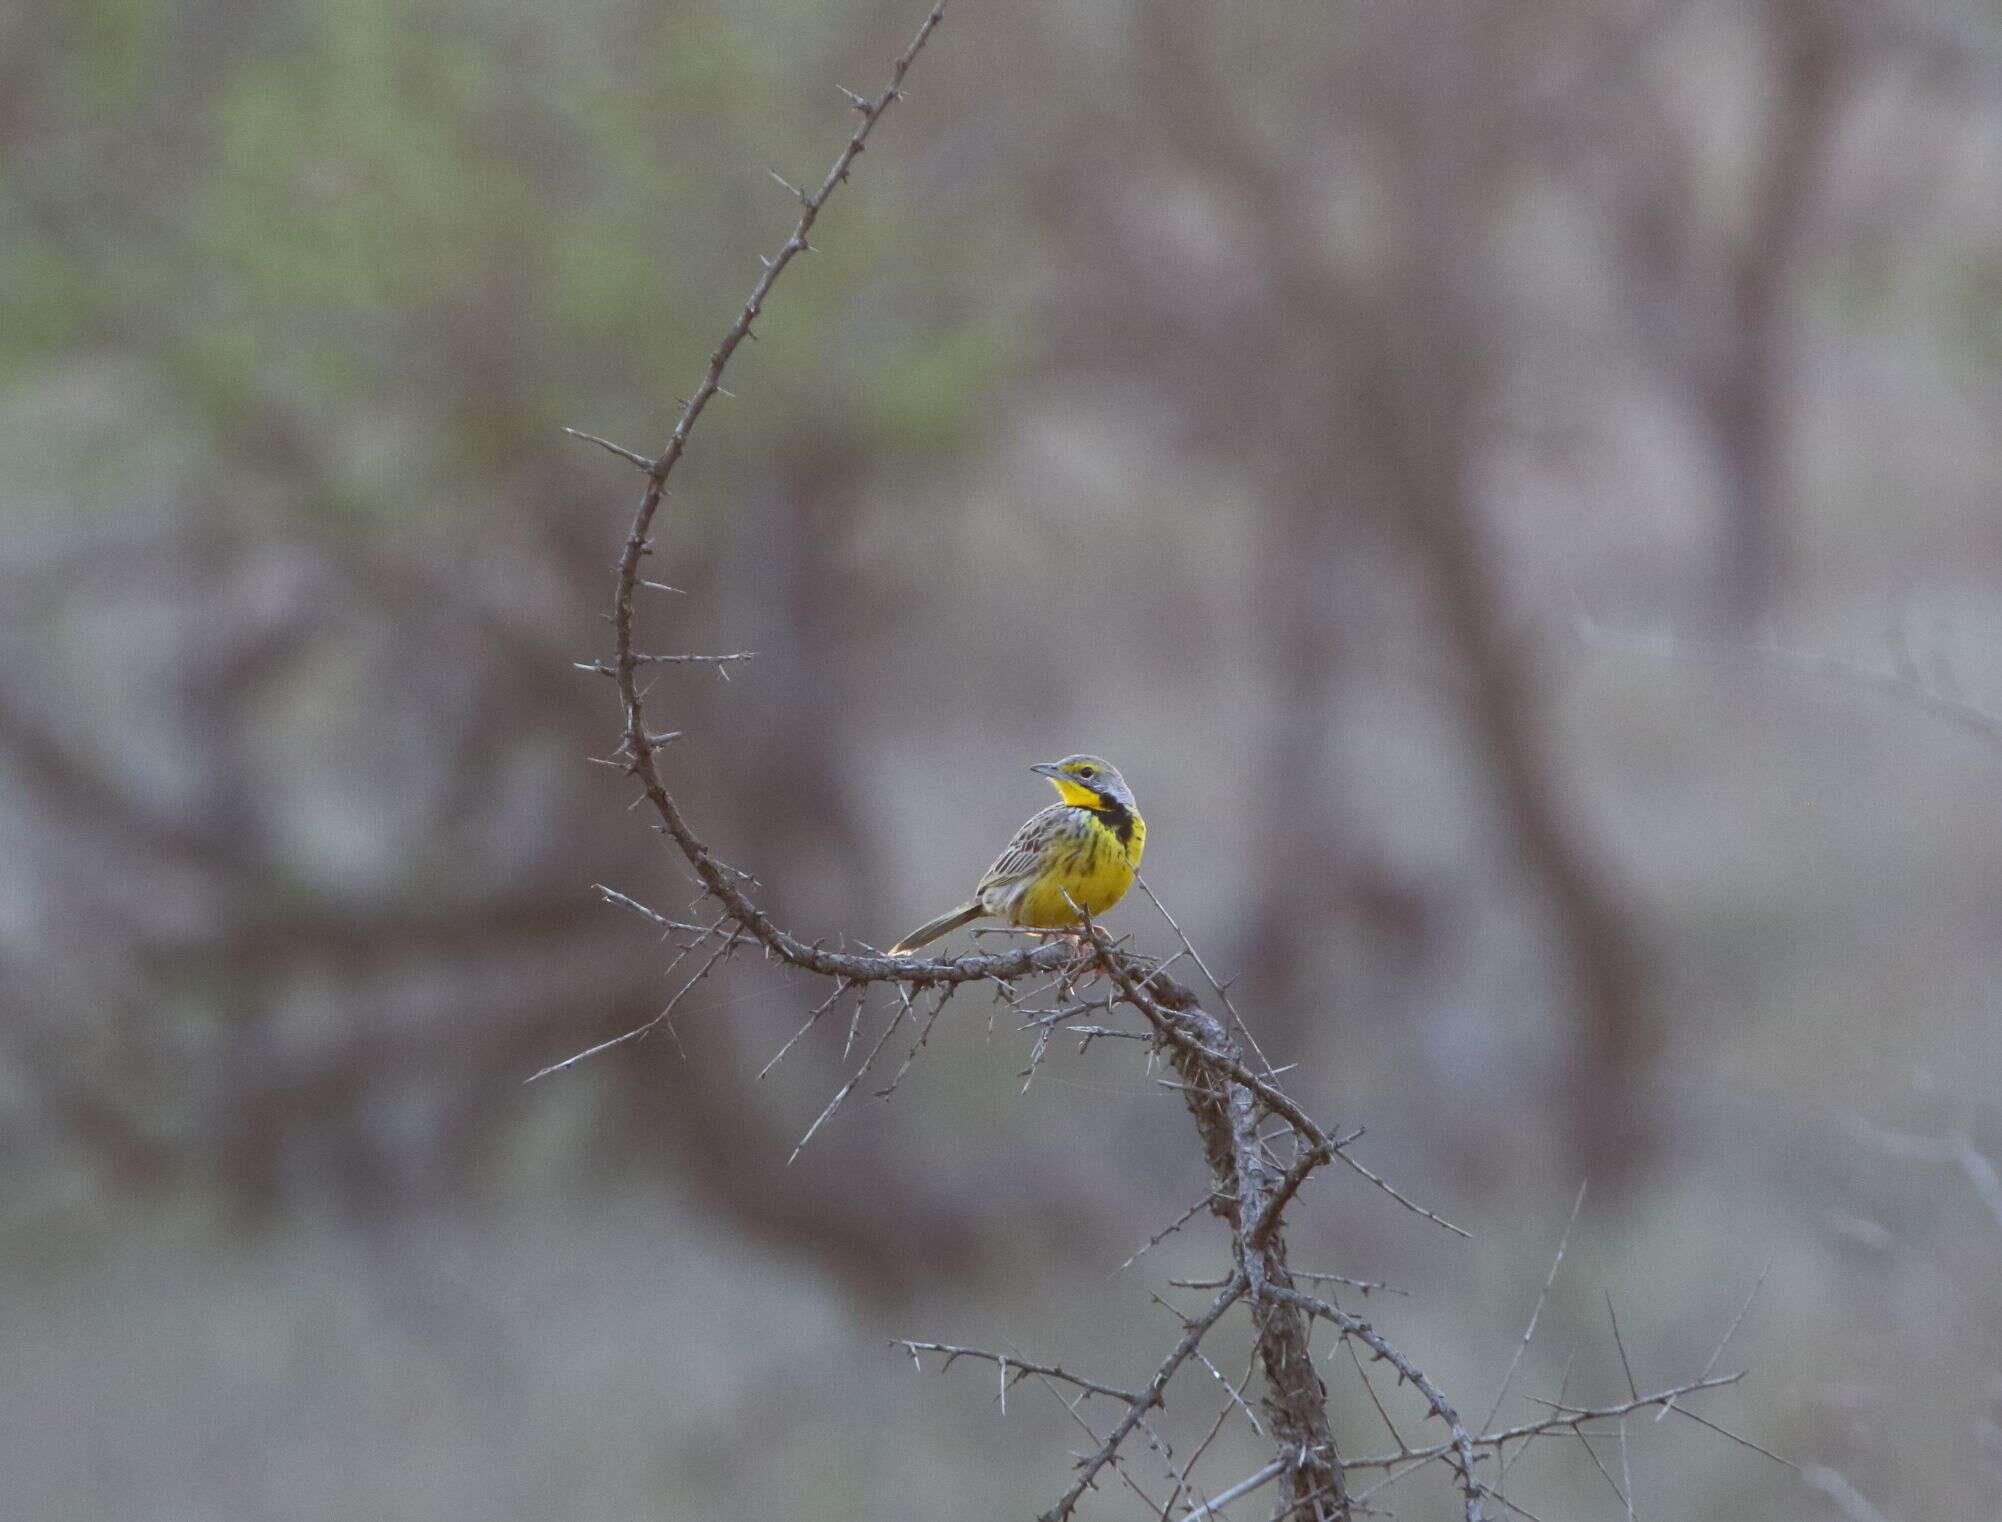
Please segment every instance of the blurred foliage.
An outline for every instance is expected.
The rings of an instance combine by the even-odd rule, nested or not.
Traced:
[[[690,809],[801,933],[885,939],[951,899],[1037,797],[1026,763],[1085,747],[1119,759],[1155,825],[1148,873],[1325,1117],[1369,1125],[1372,1161],[1479,1235],[1458,1255],[1356,1196],[1315,1200],[1303,1255],[1422,1292],[1390,1309],[1454,1388],[1498,1381],[1581,1171],[1592,1198],[1527,1374],[1551,1386],[1565,1341],[1598,1349],[1607,1283],[1652,1361],[1695,1368],[1770,1250],[1737,1425],[1847,1475],[1891,1517],[1974,1515],[2002,1476],[1974,1449],[1927,1446],[1992,1409],[1998,1243],[1964,1181],[1859,1141],[1857,1117],[2002,1148],[1992,886],[2002,840],[1986,714],[2002,708],[1999,18],[1990,10],[1676,3],[1235,7],[1040,2],[956,8],[705,417],[659,545],[649,647],[760,652],[733,680],[670,671],[655,698]],[[1044,1505],[1072,1434],[1061,1411],[910,1377],[880,1338],[991,1329],[1119,1378],[1162,1330],[1134,1275],[1214,1269],[1196,1234],[1105,1280],[1201,1186],[1170,1095],[1102,1049],[1019,1085],[1019,1034],[945,1021],[894,1101],[845,1114],[788,1170],[784,1157],[846,1071],[837,1037],[752,1077],[803,1017],[799,990],[746,963],[704,985],[679,1029],[524,1089],[528,1072],[649,1018],[671,987],[647,926],[590,894],[601,881],[675,914],[689,897],[605,767],[618,716],[593,659],[636,480],[563,424],[652,450],[794,210],[770,174],[813,183],[917,16],[888,0],[524,5],[492,0],[26,0],[0,11],[0,1115],[9,1381],[0,1442],[24,1516],[846,1516]],[[1826,1501],[1682,1434],[1635,1445],[1642,1494],[1715,1518],[1826,1516]],[[1539,1456],[1553,1520],[1609,1504],[1587,1458]],[[1344,1429],[1368,1446],[1376,1417],[1338,1369]],[[1139,903],[1120,928],[1168,943]]]

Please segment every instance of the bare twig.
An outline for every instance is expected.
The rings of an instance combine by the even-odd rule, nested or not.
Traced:
[[[1182,1008],[1194,1006],[1193,996],[1170,980],[1147,979],[1144,984],[1133,968],[1112,954],[1114,949],[1097,926],[1087,926],[1103,967],[1123,991],[1129,1004],[1146,1018],[1163,1040],[1186,1056],[1217,1070],[1242,1086],[1271,1113],[1289,1122],[1321,1160],[1339,1160],[1411,1211],[1466,1239],[1472,1234],[1404,1196],[1381,1177],[1354,1160],[1344,1149],[1351,1138],[1333,1139],[1288,1096],[1254,1072],[1227,1049],[1228,1037],[1209,1046],[1185,1029],[1163,1002],[1170,997]],[[1210,1021],[1212,1028],[1222,1031],[1215,1021]]]
[[[815,191],[795,190],[802,208],[792,233],[766,263],[751,292],[715,350],[700,384],[687,400],[665,446],[653,463],[619,562],[613,617],[615,652],[612,663],[625,716],[625,747],[633,772],[667,833],[727,915],[763,944],[769,954],[810,972],[859,980],[928,984],[1014,977],[1033,970],[1055,970],[1068,956],[1064,947],[1052,945],[991,956],[963,956],[947,961],[913,961],[836,952],[803,943],[780,928],[741,891],[734,874],[694,832],[661,780],[636,678],[642,662],[634,641],[634,595],[642,559],[650,552],[653,523],[666,495],[666,486],[733,355],[751,332],[775,284],[796,255],[807,250],[809,233],[828,199],[845,180],[883,113],[899,96],[906,73],[943,18],[945,0],[937,0],[894,67],[887,87],[858,111],[861,120]]]
[[[631,910],[671,933],[684,933],[701,940],[719,932],[719,924],[704,925],[672,919],[626,895],[603,884],[596,884],[593,889],[609,904]],[[728,932],[728,937],[733,941],[749,939],[733,927]]]
[[[651,458],[601,437],[578,429],[566,426],[563,431],[573,437],[598,446],[649,473],[655,468],[656,462]]]
[[[1537,1402],[1552,1407],[1553,1414],[1539,1420],[1469,1436],[1467,1441],[1473,1449],[1489,1450],[1526,1442],[1531,1438],[1568,1433],[1588,1425],[1613,1422],[1642,1410],[1663,1407],[1703,1392],[1732,1386],[1745,1379],[1743,1372],[1722,1376],[1714,1376],[1600,1407],[1574,1407],[1558,1401]],[[1456,1441],[1451,1440],[1398,1453],[1360,1456],[1344,1462],[1350,1470],[1391,1469],[1413,1460],[1423,1461],[1444,1458],[1455,1452]],[[1675,1408],[1684,1415],[1690,1414],[1680,1405]]]
[[[1130,1268],[1140,1258],[1165,1239],[1179,1230],[1198,1213],[1214,1203],[1217,1197],[1212,1189],[1192,1204],[1167,1226],[1152,1236],[1139,1248],[1118,1266],[1120,1271]],[[1188,1284],[1183,1287],[1218,1288],[1227,1280],[1220,1279],[1212,1282],[1201,1284]]]
[[[1243,1392],[1256,1368],[1256,1355],[1242,1380],[1235,1386],[1198,1347],[1195,1356],[1205,1369],[1227,1394],[1225,1413],[1234,1408],[1243,1416],[1246,1422],[1259,1437],[1263,1438],[1266,1433],[1256,1414],[1243,1398]]]
[[[1627,1423],[1623,1417],[1618,1423],[1617,1430],[1621,1459],[1624,1487],[1614,1487],[1625,1507],[1628,1522],[1635,1522],[1634,1489],[1627,1437]],[[1584,1441],[1582,1432],[1579,1440]]]
[[[537,1071],[523,1082],[530,1083],[567,1069],[591,1057],[627,1042],[642,1039],[656,1028],[665,1027],[679,1047],[679,1038],[671,1019],[673,1012],[685,996],[742,943],[733,930],[725,936],[702,966],[675,991],[658,1013],[644,1023],[608,1040],[594,1045]],[[709,927],[704,927],[697,938],[688,945],[669,967],[670,972],[701,940],[714,935],[723,927],[724,921],[720,919]]]
[[[1194,962],[1216,995],[1231,1023],[1243,1038],[1270,1077],[1273,1073],[1272,1065],[1257,1042],[1254,1035],[1231,1001],[1227,984],[1218,979],[1172,914],[1144,878],[1136,874],[1135,882],[1166,922],[1181,944],[1184,951]]]
[[[1180,1522],[1198,1522],[1202,1519],[1220,1515],[1222,1509],[1276,1479],[1290,1468],[1288,1461],[1283,1459],[1275,1461],[1216,1495],[1204,1504],[1184,1514]]]
[[[775,1068],[792,1049],[818,1022],[852,985],[847,980],[836,978],[832,990],[822,1002],[811,1010],[797,1032],[782,1045],[760,1070],[756,1076],[761,1081]]]
[[[1631,1395],[1638,1399],[1638,1389],[1630,1362],[1626,1351],[1617,1316],[1609,1289],[1604,1295],[1615,1344]]]
[[[1750,1291],[1700,1372],[1699,1379],[1708,1377],[1716,1365],[1726,1347],[1732,1339],[1758,1295],[1773,1265],[1773,1257],[1769,1255]],[[1657,1424],[1675,1407],[1672,1399],[1658,1411],[1654,1419]]]
[[[1736,1444],[1762,1456],[1779,1465],[1796,1473],[1800,1473],[1800,1466],[1794,1462],[1754,1441],[1690,1410],[1684,1406],[1678,1405],[1674,1408],[1676,1414],[1724,1437]]]
[[[836,1113],[859,1082],[869,1071],[891,1037],[901,1025],[910,1008],[906,1002],[900,1005],[876,1042],[855,1072],[844,1082],[799,1140],[787,1160],[789,1165],[796,1160],[820,1129]]]
[[[710,955],[653,1022],[555,1066],[564,1067],[664,1022],[682,995],[739,946],[751,942],[778,965],[830,980],[833,987],[771,1061],[778,1062],[847,996],[856,1000],[842,1061],[848,1062],[875,987],[889,986],[895,1001],[881,1033],[799,1140],[793,1159],[840,1109],[908,1019],[921,1028],[884,1096],[896,1089],[956,989],[985,982],[1036,1031],[1032,1074],[1054,1033],[1068,1025],[1083,1039],[1133,1033],[1075,1023],[1093,1010],[1125,1006],[1142,1020],[1150,1058],[1166,1057],[1208,1160],[1212,1185],[1201,1202],[1146,1245],[1151,1247],[1206,1206],[1230,1228],[1231,1270],[1140,1389],[1128,1390],[1015,1356],[940,1343],[900,1342],[920,1366],[923,1352],[992,1362],[1000,1400],[1024,1377],[1044,1384],[1097,1444],[1042,1522],[1064,1522],[1108,1468],[1164,1519],[1192,1490],[1194,1469],[1234,1409],[1277,1450],[1270,1465],[1188,1513],[1201,1518],[1277,1478],[1288,1484],[1286,1515],[1321,1522],[1354,1516],[1345,1476],[1309,1340],[1314,1317],[1332,1320],[1352,1352],[1363,1346],[1416,1388],[1449,1437],[1435,1448],[1412,1450],[1383,1415],[1400,1448],[1392,1477],[1437,1459],[1456,1474],[1467,1522],[1482,1522],[1486,1487],[1474,1471],[1480,1448],[1441,1389],[1367,1322],[1299,1290],[1288,1261],[1284,1222],[1310,1177],[1337,1160],[1414,1213],[1464,1237],[1465,1231],[1415,1203],[1347,1153],[1362,1132],[1333,1136],[1286,1093],[1219,980],[1157,897],[1154,901],[1182,947],[1164,963],[1137,956],[1080,913],[1078,930],[1032,944],[921,961],[803,940],[775,922],[758,903],[754,881],[716,854],[691,825],[663,778],[659,753],[674,733],[650,730],[639,672],[651,666],[710,665],[721,674],[750,653],[659,655],[637,649],[635,604],[641,576],[670,480],[726,371],[792,258],[811,249],[809,235],[943,16],[944,0],[936,0],[876,97],[845,94],[860,120],[816,188],[774,177],[801,208],[792,231],[764,266],[655,457],[584,436],[643,470],[647,478],[617,565],[611,659],[583,665],[615,679],[624,733],[611,762],[633,775],[663,834],[691,869],[716,918],[710,925],[682,924],[617,895],[680,942],[675,964],[704,948]],[[1182,1366],[1202,1363],[1229,1392],[1207,1435],[1179,1467],[1166,1440],[1148,1421]],[[1253,1330],[1252,1371],[1264,1371],[1263,1420],[1201,1350],[1204,1338],[1239,1301],[1247,1302]],[[1167,1460],[1176,1487],[1167,1505],[1157,1507],[1122,1465],[1122,1449],[1137,1434]],[[1078,1409],[1088,1397],[1114,1399],[1126,1408],[1101,1440]],[[1184,955],[1192,960],[1214,990],[1221,1016],[1168,972]],[[1491,1445],[1582,1425],[1599,1415],[1560,1413]],[[1086,1001],[1074,985],[1102,974],[1111,991]],[[1366,1292],[1381,1285],[1303,1273],[1298,1280],[1352,1283]],[[1027,1011],[1026,1002],[1053,994],[1055,1009]],[[917,1003],[925,989],[936,991],[928,1014]],[[1687,1394],[1725,1381],[1700,1381],[1674,1393]]]
[[[1065,1400],[1052,1381],[1039,1375],[1039,1381],[1063,1407],[1070,1418],[1096,1445],[1105,1441],[1083,1414],[1081,1407],[1086,1397],[1082,1393],[1074,1400]],[[1127,1466],[1115,1456],[1110,1466],[1119,1479],[1140,1499],[1150,1513],[1166,1515],[1170,1507],[1156,1502],[1132,1476]],[[1148,1438],[1150,1446],[1166,1454],[1166,1449],[1144,1420],[1138,1426]]]
[[[1425,1400],[1432,1415],[1446,1426],[1451,1438],[1438,1450],[1455,1472],[1462,1491],[1466,1522],[1482,1522],[1481,1498],[1485,1490],[1474,1473],[1475,1456],[1473,1440],[1443,1392],[1414,1363],[1367,1322],[1328,1302],[1291,1290],[1273,1290],[1274,1294],[1336,1325],[1346,1335],[1356,1338],[1369,1348],[1376,1359],[1390,1363],[1400,1377],[1413,1385]]]
[[[1383,1422],[1393,1441],[1397,1443],[1401,1454],[1408,1454],[1411,1449],[1379,1397],[1357,1350],[1357,1341],[1344,1335],[1337,1338],[1340,1345],[1346,1351],[1372,1405]]]
[[[1089,1395],[1098,1395],[1118,1400],[1130,1406],[1139,1403],[1143,1397],[1137,1392],[1105,1384],[1071,1373],[1058,1365],[1037,1363],[1009,1354],[997,1353],[986,1350],[911,1339],[897,1339],[890,1345],[902,1348],[911,1354],[915,1365],[922,1371],[919,1355],[927,1352],[943,1355],[940,1372],[948,1371],[957,1360],[968,1359],[995,1363],[1010,1383],[1019,1383],[1022,1378],[1035,1374],[1074,1386]]]
[[[1408,1298],[1411,1291],[1380,1281],[1370,1281],[1333,1273],[1310,1271],[1289,1266],[1289,1276],[1297,1281],[1332,1283],[1355,1289],[1366,1297],[1371,1293],[1380,1292]],[[1221,1276],[1204,1279],[1169,1279],[1169,1283],[1176,1287],[1200,1289],[1214,1289],[1226,1281]]]
[[[1040,1522],[1061,1522],[1072,1514],[1078,1502],[1101,1470],[1110,1464],[1122,1444],[1152,1406],[1159,1404],[1170,1380],[1195,1349],[1209,1329],[1245,1294],[1250,1282],[1241,1272],[1220,1292],[1203,1315],[1190,1323],[1182,1339],[1163,1361],[1143,1391],[1097,1452],[1083,1461],[1077,1478],[1055,1505],[1041,1516]]]
[[[1169,1515],[1184,1493],[1192,1491],[1194,1470],[1219,1434],[1233,1409],[1239,1410],[1256,1433],[1262,1438],[1266,1432],[1242,1397],[1258,1367],[1258,1359],[1255,1351],[1238,1385],[1234,1387],[1198,1348],[1196,1356],[1224,1388],[1227,1397],[1208,1430],[1177,1474],[1175,1488],[1162,1512],[1163,1517]]]
[[[1627,1474],[1627,1484],[1624,1488],[1620,1481],[1614,1479],[1583,1430],[1579,1428],[1573,1432],[1591,1462],[1631,1516],[1631,1475]],[[1623,1471],[1626,1467],[1625,1425],[1623,1419],[1619,1427],[1622,1453]]]
[[[634,665],[708,665],[721,667],[754,659],[757,653],[752,650],[719,654],[659,653],[635,652],[631,658]],[[576,670],[616,677],[618,669],[605,661],[573,662]]]
[[[1587,1184],[1582,1180],[1546,1278],[1534,1304],[1528,1323],[1510,1361],[1500,1388],[1483,1426],[1491,1426],[1503,1405],[1520,1362],[1531,1342],[1545,1303],[1564,1257],[1571,1230],[1579,1215],[1586,1193]]]

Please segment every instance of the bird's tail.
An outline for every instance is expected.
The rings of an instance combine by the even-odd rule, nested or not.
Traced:
[[[888,954],[894,956],[907,955],[981,916],[984,911],[978,901],[964,905],[926,923],[904,937],[890,949]]]

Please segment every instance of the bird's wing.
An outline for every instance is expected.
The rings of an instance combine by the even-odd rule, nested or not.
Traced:
[[[1026,821],[984,874],[976,890],[976,897],[984,897],[990,890],[1024,880],[1036,874],[1041,869],[1052,846],[1065,835],[1069,806],[1060,803],[1049,806]]]

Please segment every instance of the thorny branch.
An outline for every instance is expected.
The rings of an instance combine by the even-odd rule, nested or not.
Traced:
[[[1093,1381],[1066,1371],[1061,1366],[1041,1364],[1009,1354],[997,1354],[985,1350],[900,1338],[895,1344],[911,1354],[915,1366],[922,1370],[921,1354],[928,1352],[943,1355],[943,1368],[948,1369],[958,1360],[963,1358],[994,1363],[998,1366],[1005,1403],[1005,1389],[1033,1374],[1072,1385],[1087,1394],[1105,1396],[1133,1405],[1140,1403],[1143,1397],[1135,1392]]]
[[[1028,1377],[1078,1392],[1063,1403],[1082,1426],[1081,1403],[1092,1398],[1116,1401],[1125,1411],[1092,1451],[1041,1522],[1064,1522],[1108,1468],[1164,1520],[1215,1516],[1224,1505],[1277,1480],[1290,1492],[1282,1517],[1346,1522],[1356,1513],[1345,1476],[1358,1468],[1389,1467],[1384,1483],[1437,1460],[1455,1473],[1468,1522],[1480,1522],[1489,1488],[1474,1471],[1485,1451],[1675,1401],[1730,1381],[1708,1378],[1616,1408],[1566,1408],[1527,1426],[1474,1436],[1440,1388],[1371,1324],[1298,1288],[1287,1260],[1285,1214],[1317,1171],[1339,1161],[1412,1211],[1464,1237],[1466,1233],[1410,1200],[1346,1153],[1361,1132],[1336,1137],[1286,1094],[1219,981],[1157,898],[1182,950],[1165,962],[1151,961],[1117,944],[1083,914],[1077,933],[1033,945],[920,961],[803,940],[778,925],[756,902],[754,879],[720,858],[691,826],[660,773],[660,750],[678,733],[650,731],[639,673],[648,667],[708,666],[723,674],[750,654],[656,655],[636,648],[636,595],[640,588],[673,590],[640,575],[672,475],[724,375],[785,269],[812,246],[808,237],[942,19],[946,0],[936,0],[877,96],[847,95],[860,121],[816,189],[800,189],[773,175],[800,204],[797,223],[758,277],[657,455],[648,456],[579,430],[569,430],[643,471],[644,487],[617,566],[612,660],[579,662],[580,669],[615,679],[623,713],[622,739],[609,763],[635,777],[663,832],[696,877],[703,913],[674,919],[606,887],[605,899],[647,917],[677,948],[676,964],[706,952],[653,1021],[542,1070],[549,1074],[667,1023],[680,999],[736,950],[755,945],[769,961],[832,984],[772,1064],[846,999],[853,999],[843,1060],[856,1046],[874,992],[885,989],[892,1001],[886,1025],[798,1144],[802,1149],[864,1079],[906,1020],[917,1024],[917,1037],[883,1095],[895,1089],[955,991],[986,983],[1037,1032],[1031,1075],[1058,1029],[1088,1042],[1102,1035],[1137,1036],[1172,1066],[1212,1175],[1204,1206],[1230,1231],[1231,1268],[1142,1386],[1127,1387],[1009,1354],[912,1339],[900,1343],[921,1369],[923,1354],[993,1363],[1003,1404],[1010,1386]],[[1419,1392],[1447,1439],[1380,1458],[1344,1460],[1337,1448],[1309,1338],[1315,1321],[1325,1321]],[[1224,1387],[1224,1404],[1191,1456],[1177,1464],[1170,1444],[1147,1423],[1184,1365],[1198,1362]],[[1274,1446],[1275,1459],[1255,1474],[1202,1501],[1193,1470],[1233,1413]],[[1263,1421],[1200,1350],[1205,1337],[1240,1303],[1247,1303],[1254,1335],[1253,1370],[1263,1370]],[[1169,1465],[1174,1491],[1159,1507],[1129,1474],[1123,1448],[1136,1432]],[[1224,1008],[1221,1018],[1167,970],[1185,955],[1203,972]],[[1139,1031],[1075,1024],[1087,1012],[1137,1015]],[[1105,991],[1087,1000],[1077,985],[1099,978]],[[1371,1285],[1333,1275],[1301,1275],[1302,1280]],[[1047,1011],[1029,1002],[1055,998]]]

